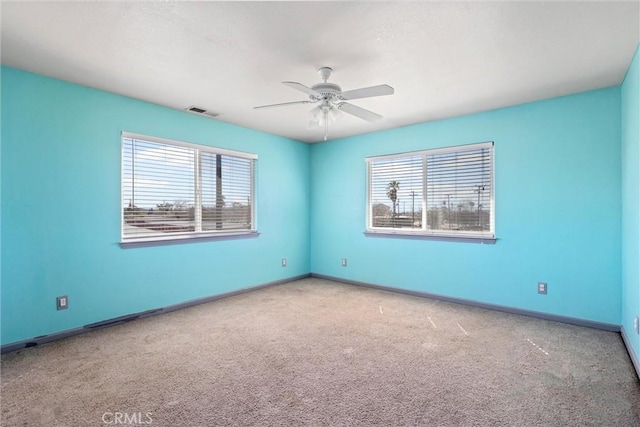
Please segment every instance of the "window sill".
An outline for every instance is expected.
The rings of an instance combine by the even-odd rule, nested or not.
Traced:
[[[259,237],[260,233],[253,231],[252,232],[232,233],[226,233],[186,236],[165,236],[141,239],[131,239],[119,242],[122,249],[132,248],[158,246],[167,245],[193,243],[222,240],[231,240],[238,239],[255,238]]]
[[[443,241],[488,244],[495,244],[497,240],[497,237],[485,236],[461,235],[450,235],[430,234],[411,232],[377,231],[369,230],[364,232],[364,235],[368,237],[395,238]]]

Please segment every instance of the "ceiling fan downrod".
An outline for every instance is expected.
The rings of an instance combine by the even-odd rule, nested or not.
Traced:
[[[333,71],[332,68],[328,67],[322,67],[318,69],[318,71],[321,77],[324,81],[325,84],[327,81],[330,77]]]

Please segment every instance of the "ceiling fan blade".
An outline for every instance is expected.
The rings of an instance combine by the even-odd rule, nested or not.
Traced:
[[[296,82],[283,81],[282,83],[292,88],[300,91],[312,96],[319,97],[323,96],[318,92],[300,83]]]
[[[308,104],[312,102],[310,101],[293,101],[295,102],[290,102],[274,104],[265,105],[261,106],[253,107],[253,109],[259,109],[277,107],[290,105],[301,104]]]
[[[371,97],[377,96],[390,95],[394,93],[394,88],[388,85],[384,84],[375,86],[352,90],[344,92],[340,94],[339,98],[343,100],[348,100]]]
[[[346,102],[342,102],[337,105],[338,108],[343,111],[366,121],[373,122],[377,121],[383,118],[382,116],[373,112]]]

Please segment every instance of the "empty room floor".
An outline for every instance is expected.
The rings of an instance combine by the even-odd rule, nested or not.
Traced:
[[[114,424],[117,419],[162,426],[227,425],[353,425],[524,426],[640,426],[640,384],[619,334],[319,279],[311,278],[249,292],[163,315],[130,322],[2,356],[2,425],[74,426]]]

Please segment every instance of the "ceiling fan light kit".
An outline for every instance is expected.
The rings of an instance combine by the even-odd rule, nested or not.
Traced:
[[[339,119],[341,111],[345,112],[366,121],[373,122],[382,119],[381,115],[343,101],[378,96],[390,95],[394,93],[394,89],[390,86],[385,84],[343,92],[340,86],[327,81],[331,76],[333,70],[329,67],[321,67],[318,71],[323,82],[309,87],[297,82],[285,81],[281,83],[309,95],[309,100],[272,104],[255,107],[253,109],[260,109],[300,104],[320,104],[310,111],[310,126],[324,126],[324,140],[327,141],[329,121],[335,122]]]

